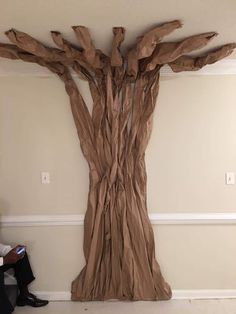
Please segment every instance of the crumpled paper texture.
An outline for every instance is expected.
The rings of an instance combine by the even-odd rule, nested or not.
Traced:
[[[82,151],[88,163],[90,180],[87,209],[84,226],[84,252],[86,264],[72,284],[72,299],[81,301],[115,299],[126,300],[166,300],[171,298],[171,289],[164,279],[155,256],[155,247],[153,231],[148,217],[146,184],[147,180],[145,165],[145,151],[151,134],[153,117],[159,89],[160,68],[167,63],[174,72],[187,71],[194,71],[228,56],[236,46],[236,44],[228,44],[200,56],[192,57],[187,54],[203,47],[217,35],[214,31],[189,37],[177,42],[163,42],[163,38],[182,26],[180,21],[176,20],[156,26],[138,38],[136,42],[127,53],[122,53],[121,46],[125,36],[124,27],[117,27],[113,29],[114,38],[112,43],[110,56],[95,48],[88,29],[82,25],[72,27],[81,46],[75,46],[65,39],[60,32],[52,31],[51,36],[58,48],[47,47],[29,35],[14,29],[8,30],[6,34],[12,44],[0,44],[0,57],[36,63],[47,68],[54,73],[62,80],[70,100],[71,108],[78,134]],[[88,82],[93,102],[92,114],[91,115],[72,76],[72,72]]]

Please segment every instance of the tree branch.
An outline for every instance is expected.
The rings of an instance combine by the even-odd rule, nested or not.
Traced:
[[[125,33],[125,29],[122,27],[114,27],[113,30],[114,38],[112,44],[111,62],[111,66],[117,67],[121,67],[123,63],[123,59],[120,50],[120,46],[123,41],[124,41]]]
[[[11,59],[20,59],[19,55],[24,52],[25,51],[20,49],[14,45],[8,44],[0,44],[0,57]]]
[[[21,49],[34,55],[42,58],[48,62],[59,62],[69,64],[73,61],[68,58],[67,57],[63,51],[53,48],[51,48],[47,47],[40,42],[29,35],[23,32],[14,29],[4,32],[11,42]]]
[[[145,91],[144,104],[141,116],[141,119],[137,133],[136,139],[137,151],[137,156],[136,154],[137,159],[142,156],[145,152],[151,133],[152,129],[152,125],[153,115],[156,104],[158,94],[159,90],[159,81],[160,75],[159,70],[157,67],[155,70],[146,74],[148,77],[148,85]]]
[[[80,77],[81,79],[88,80],[93,80],[92,76],[90,72],[94,70],[92,68],[86,60],[82,52],[74,48],[72,44],[62,37],[61,33],[56,31],[51,31],[51,35],[55,44],[64,51],[65,51],[66,56],[71,59],[74,59],[74,62],[72,66],[75,71]]]
[[[100,177],[102,174],[102,169],[100,161],[97,155],[96,148],[94,144],[94,128],[90,114],[81,94],[80,94],[79,90],[68,69],[65,69],[65,71],[62,75],[58,75],[65,84],[65,88],[70,100],[72,112],[80,141],[82,151],[85,157],[89,164],[90,168],[93,172],[95,169],[97,173]]]
[[[206,65],[208,64],[212,64],[230,55],[236,47],[236,43],[231,43],[233,44],[227,44],[223,46],[218,49],[211,51],[206,54],[202,56],[195,57],[187,56],[182,56],[174,61],[169,63],[168,64],[174,72],[189,71],[195,71],[200,69]]]
[[[65,68],[61,63],[57,62],[48,62],[46,61],[42,58],[29,53],[21,49],[14,45],[6,44],[0,44],[0,57],[17,60],[17,59],[21,60],[25,62],[35,63],[48,68],[48,69],[54,73],[59,74],[63,74],[64,72],[64,68]]]
[[[129,76],[136,78],[138,71],[138,60],[151,56],[156,47],[157,43],[161,41],[163,37],[169,34],[175,30],[176,29],[181,27],[182,26],[180,21],[176,20],[174,21],[168,22],[156,27],[149,31],[139,38],[138,42],[137,43],[129,52],[127,57],[128,63],[128,68],[127,72]]]
[[[145,58],[151,56],[151,55],[156,47],[157,44],[161,41],[163,37],[168,35],[175,30],[183,26],[179,20],[175,20],[175,21],[168,22],[154,28],[149,31],[140,37],[136,45],[137,57],[139,59]]]
[[[103,54],[98,50],[97,50],[93,44],[88,28],[87,28],[83,26],[73,26],[72,29],[73,29],[75,33],[77,38],[84,49],[83,54],[89,64],[95,68],[101,69],[103,66],[102,58],[101,58]]]
[[[74,48],[72,48],[68,41],[62,38],[61,34],[58,32],[52,32],[52,37],[54,41],[59,47],[63,49],[63,51],[59,49],[46,47],[46,46],[26,33],[13,29],[11,29],[5,33],[11,42],[15,44],[19,48],[25,51],[34,55],[42,58],[48,62],[60,62],[66,65],[73,65],[73,62],[76,61],[82,66],[91,68],[88,63],[82,52]]]
[[[180,57],[182,55],[202,48],[208,44],[208,43],[218,34],[214,32],[210,32],[208,33],[200,34],[196,35],[186,38],[183,40],[178,42],[160,43],[156,48],[147,65],[146,70],[149,71],[153,70],[158,64],[164,64],[169,63]]]

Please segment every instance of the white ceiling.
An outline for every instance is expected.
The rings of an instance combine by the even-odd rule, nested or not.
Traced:
[[[72,42],[77,43],[71,26],[76,25],[83,25],[88,27],[94,40],[96,47],[101,49],[108,54],[112,37],[112,26],[122,26],[126,28],[126,40],[124,46],[133,43],[136,37],[154,25],[167,21],[179,19],[184,23],[183,27],[167,38],[170,40],[176,40],[193,34],[211,31],[216,31],[220,35],[207,46],[211,48],[230,42],[236,42],[236,0],[166,0],[162,1],[158,0],[36,0],[0,0],[1,9],[0,14],[0,42],[8,42],[4,32],[12,27],[30,34],[34,37],[48,45],[53,45],[50,36],[50,30],[56,30],[62,32],[64,36]],[[0,73],[2,68],[6,69],[10,66],[14,67],[14,61],[5,60],[0,58]],[[236,50],[229,58],[236,59]]]

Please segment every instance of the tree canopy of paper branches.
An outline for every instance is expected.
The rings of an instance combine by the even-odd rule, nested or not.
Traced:
[[[114,34],[110,55],[105,55],[102,51],[95,48],[87,28],[83,26],[72,27],[78,41],[78,46],[67,41],[60,32],[52,31],[51,37],[58,48],[46,46],[26,33],[13,29],[7,31],[6,35],[12,44],[0,43],[0,57],[39,64],[54,73],[63,81],[70,100],[71,108],[83,154],[88,163],[90,180],[87,207],[84,224],[84,253],[86,264],[72,284],[72,300],[104,300],[109,299],[132,300],[162,300],[171,298],[171,287],[165,282],[155,255],[155,247],[153,230],[148,215],[146,186],[145,151],[151,134],[153,115],[157,99],[159,87],[160,69],[166,64],[175,72],[199,70],[204,66],[215,62],[231,54],[236,45],[235,43],[225,45],[202,55],[194,56],[188,54],[207,45],[218,34],[211,32],[195,35],[176,42],[163,41],[164,37],[181,27],[181,22],[177,20],[156,26],[138,38],[135,44],[125,53],[121,53],[120,47],[125,37],[124,27],[113,27]],[[74,79],[74,75],[88,82],[93,102],[91,114]]]

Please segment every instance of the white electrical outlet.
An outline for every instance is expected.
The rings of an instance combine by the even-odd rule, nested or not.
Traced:
[[[49,184],[50,182],[50,176],[49,172],[41,172],[41,183],[44,184]]]
[[[226,184],[229,185],[234,185],[235,183],[235,173],[233,172],[227,172],[225,175]]]

